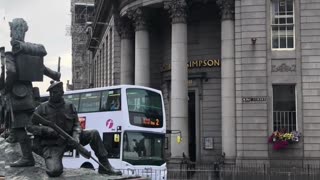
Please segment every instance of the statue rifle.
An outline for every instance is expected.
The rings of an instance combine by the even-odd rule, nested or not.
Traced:
[[[98,160],[91,156],[91,152],[86,149],[78,142],[72,137],[57,125],[53,122],[49,121],[37,113],[35,113],[33,114],[37,117],[36,120],[37,122],[50,127],[56,131],[59,135],[62,138],[66,140],[72,144],[79,152],[82,156],[88,159],[90,159],[91,158],[93,160],[107,171],[109,171],[105,166],[101,164]]]

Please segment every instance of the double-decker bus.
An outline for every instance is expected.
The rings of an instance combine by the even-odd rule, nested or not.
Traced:
[[[64,99],[74,104],[78,112],[80,124],[83,129],[94,129],[98,130],[103,141],[105,147],[108,152],[108,157],[111,165],[116,169],[120,170],[126,175],[138,175],[152,179],[166,179],[167,173],[164,150],[166,127],[166,119],[163,99],[161,91],[147,87],[132,85],[120,85],[115,86],[68,91],[65,92]],[[65,168],[79,168],[81,167],[98,169],[98,165],[92,160],[83,158],[76,150],[65,152],[63,160],[63,164]],[[85,146],[95,157],[93,152],[89,145]],[[43,97],[42,101],[46,100]]]

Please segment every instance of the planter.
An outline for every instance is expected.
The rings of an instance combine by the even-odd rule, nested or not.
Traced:
[[[300,133],[296,131],[292,131],[294,132],[287,133],[284,131],[274,131],[270,137],[269,135],[268,142],[268,143],[273,144],[273,150],[277,150],[286,149],[289,145],[290,144],[294,143],[298,143],[301,136],[301,133]]]

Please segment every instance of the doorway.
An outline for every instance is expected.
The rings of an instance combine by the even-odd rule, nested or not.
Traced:
[[[197,148],[196,139],[196,92],[194,91],[189,91],[188,94],[188,122],[189,140],[189,157],[192,162],[196,162],[196,146]]]

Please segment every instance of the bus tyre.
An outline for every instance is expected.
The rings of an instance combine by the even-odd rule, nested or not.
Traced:
[[[82,164],[80,168],[84,168],[94,170],[94,166],[90,163],[88,162],[86,162]]]

